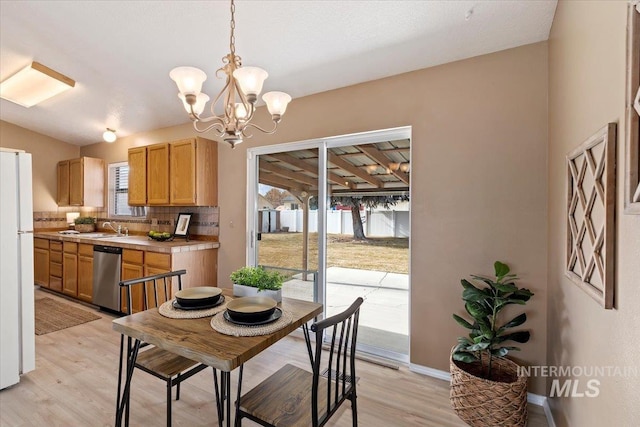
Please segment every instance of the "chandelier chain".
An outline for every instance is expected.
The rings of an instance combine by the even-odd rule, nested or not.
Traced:
[[[231,30],[230,39],[230,50],[231,54],[235,56],[235,36],[234,32],[235,28],[235,7],[234,0],[231,0],[230,10],[231,12],[231,17],[230,26]]]
[[[202,84],[206,78],[206,74],[201,70],[191,67],[176,67],[170,73],[170,77],[178,84],[179,95],[197,132],[202,133],[212,130],[232,147],[250,137],[249,127],[270,135],[274,133],[291,98],[288,94],[281,92],[268,92],[262,97],[271,116],[273,126],[270,130],[263,128],[251,122],[256,110],[257,98],[261,91],[263,82],[268,76],[267,72],[257,67],[247,67],[243,69],[240,56],[236,56],[235,45],[235,0],[230,0],[230,36],[229,43],[230,53],[222,57],[223,66],[216,71],[216,76],[221,78],[226,74],[226,84],[210,104],[211,115],[207,117],[200,117],[210,97],[201,92]],[[223,111],[219,116],[215,111],[216,106],[222,107]],[[208,123],[203,129],[197,125]]]

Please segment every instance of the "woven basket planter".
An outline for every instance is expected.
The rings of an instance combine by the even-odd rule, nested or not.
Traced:
[[[75,224],[74,229],[80,233],[93,232],[95,231],[95,224]]]
[[[492,374],[494,371],[498,378],[504,378],[505,382],[489,380],[478,377],[469,373],[461,367],[467,364],[450,359],[451,386],[450,391],[450,401],[454,410],[459,417],[469,425],[473,427],[524,427],[527,422],[527,376],[518,376],[516,363],[508,359],[494,357],[492,363]],[[485,368],[489,359],[483,358],[482,363]]]

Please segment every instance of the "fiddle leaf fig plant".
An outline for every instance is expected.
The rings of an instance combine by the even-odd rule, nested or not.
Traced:
[[[526,321],[527,317],[525,313],[520,314],[508,321],[503,323],[500,315],[503,309],[509,305],[524,305],[534,294],[527,289],[517,287],[515,283],[518,279],[515,274],[510,274],[509,266],[499,261],[494,262],[495,278],[471,275],[474,280],[482,282],[488,286],[477,286],[468,280],[462,279],[461,283],[464,288],[462,298],[465,303],[465,309],[471,318],[471,322],[455,314],[453,316],[457,323],[470,331],[468,336],[458,338],[458,343],[454,349],[452,356],[454,360],[468,363],[481,362],[483,353],[488,357],[487,369],[482,371],[484,378],[491,378],[492,357],[496,356],[501,357],[506,355],[512,350],[521,350],[517,347],[504,344],[509,341],[520,343],[526,343],[530,338],[530,331],[511,331],[511,329],[520,326]]]

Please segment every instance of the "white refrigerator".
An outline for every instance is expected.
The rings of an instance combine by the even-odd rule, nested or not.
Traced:
[[[32,155],[23,151],[0,148],[0,390],[19,382],[20,375],[35,369],[35,346],[33,236],[32,169]]]

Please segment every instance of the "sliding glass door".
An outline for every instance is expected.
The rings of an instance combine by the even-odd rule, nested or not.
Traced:
[[[409,347],[409,284],[410,128],[388,130],[252,149],[247,153],[250,189],[248,193],[250,246],[247,253],[249,264],[278,270],[287,275],[288,279],[283,289],[284,296],[323,302],[326,316],[341,312],[359,295],[365,299],[361,312],[358,344],[361,350],[401,361],[408,361]]]

